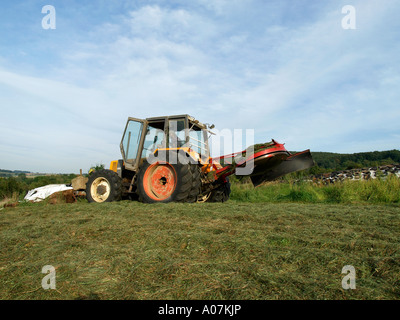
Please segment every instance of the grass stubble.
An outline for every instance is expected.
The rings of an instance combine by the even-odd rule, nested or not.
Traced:
[[[51,205],[47,202],[20,205],[16,208],[6,208],[0,211],[0,299],[130,299],[134,300],[163,299],[269,300],[282,299],[398,299],[400,295],[400,208],[399,204],[343,203],[331,203],[320,198],[289,201],[290,190],[280,190],[281,198],[274,202],[252,201],[238,189],[233,187],[232,199],[226,203],[185,204],[175,203],[149,205],[131,201],[97,204],[80,201],[74,204]],[[356,290],[343,290],[341,269],[346,265],[353,265],[356,271]],[[44,290],[40,284],[44,276],[41,271],[46,264],[56,268],[56,290]]]

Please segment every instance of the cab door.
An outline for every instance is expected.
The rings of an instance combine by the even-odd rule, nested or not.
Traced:
[[[148,122],[143,119],[132,118],[130,117],[127,122],[120,146],[122,156],[125,164],[125,168],[131,170],[135,171],[139,168],[140,156],[142,152],[144,140],[144,136],[143,132],[146,130]]]

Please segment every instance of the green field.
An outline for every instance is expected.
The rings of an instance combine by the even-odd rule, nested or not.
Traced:
[[[176,203],[148,205],[129,201],[99,204],[90,204],[83,200],[73,204],[52,205],[47,203],[27,204],[0,210],[0,299],[225,299],[400,299],[400,206],[396,204],[377,205],[373,204],[292,203],[281,201],[277,203],[260,202],[256,203],[232,200],[225,203],[183,204]],[[41,272],[44,265],[53,265],[56,269],[56,290],[44,290],[41,285],[44,276]],[[356,289],[343,290],[341,269],[346,265],[353,265],[356,271]]]

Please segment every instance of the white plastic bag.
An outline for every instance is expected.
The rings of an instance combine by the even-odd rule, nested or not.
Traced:
[[[43,200],[52,194],[58,192],[67,190],[71,190],[74,188],[72,187],[68,187],[67,185],[63,184],[51,184],[28,191],[28,192],[24,198],[24,200],[36,202],[42,201]]]

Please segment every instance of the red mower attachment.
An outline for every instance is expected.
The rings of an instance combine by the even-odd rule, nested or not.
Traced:
[[[252,182],[255,187],[267,181],[271,181],[286,174],[306,169],[315,165],[309,149],[298,153],[292,154],[284,148],[284,144],[281,144],[272,139],[270,143],[254,145],[240,152],[211,159],[213,163],[218,162],[223,166],[214,172],[214,178],[225,180],[228,176],[233,174],[250,176]],[[247,174],[239,174],[239,169],[247,168],[251,173]]]

